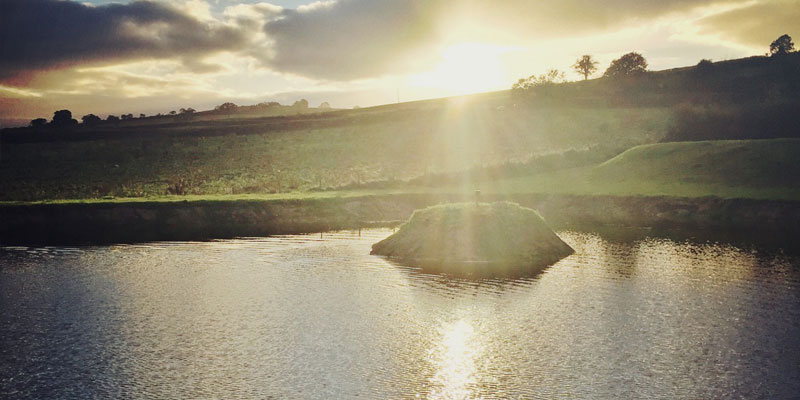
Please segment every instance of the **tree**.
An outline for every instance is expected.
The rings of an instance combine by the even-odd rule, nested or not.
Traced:
[[[120,118],[114,115],[108,115],[106,119],[107,122],[119,122],[120,120]]]
[[[266,109],[280,106],[280,103],[272,101],[268,102],[264,102],[257,104],[257,107]]]
[[[770,44],[770,52],[771,56],[784,55],[794,51],[794,44],[791,37],[787,33],[778,38]]]
[[[52,120],[51,125],[58,127],[64,127],[77,125],[77,120],[73,119],[71,111],[65,109],[61,110],[55,112]]]
[[[194,114],[196,110],[190,107],[191,108],[181,108],[179,111],[178,115],[178,119],[181,121],[189,121],[193,119],[194,118]]]
[[[103,120],[99,117],[93,114],[86,114],[88,115],[84,115],[81,119],[83,124],[87,126],[92,126],[102,121]]]
[[[139,116],[140,119],[145,118],[146,118],[146,115],[144,113],[140,113]]]
[[[572,67],[577,73],[583,75],[585,80],[588,80],[588,77],[596,72],[598,68],[597,67],[598,62],[594,60],[591,55],[584,55],[579,59],[578,59]]]
[[[302,99],[297,101],[293,104],[293,108],[306,109],[308,108],[308,102],[306,99]]]
[[[329,109],[331,108],[329,103],[327,102],[322,102],[319,107],[321,109]]]
[[[545,73],[538,76],[532,74],[531,77],[519,79],[518,82],[512,85],[512,90],[526,90],[538,87],[548,87],[555,84],[565,82],[565,73],[555,69],[550,69]]]
[[[532,75],[531,77],[527,78],[520,78],[516,83],[512,84],[512,91],[524,90],[529,88],[528,82],[531,78],[535,78],[536,77]]]
[[[713,62],[709,59],[701,59],[696,66],[694,72],[698,77],[705,78],[711,75],[715,68]]]
[[[122,120],[128,120],[133,119],[133,114],[122,114],[121,117]]]
[[[226,102],[222,104],[215,107],[215,110],[228,113],[235,111],[238,107],[237,105],[231,102]]]
[[[44,118],[38,118],[31,120],[31,121],[29,126],[33,128],[38,128],[43,127],[47,124],[47,120]]]
[[[713,61],[710,59],[701,59],[695,67],[699,70],[709,70],[713,68]]]
[[[607,70],[605,71],[604,76],[609,77],[616,77],[637,75],[645,72],[648,65],[645,58],[640,54],[636,52],[630,52],[615,60],[613,60]]]
[[[170,115],[176,115],[177,113],[177,112],[173,110],[174,111],[170,111],[169,114]]]

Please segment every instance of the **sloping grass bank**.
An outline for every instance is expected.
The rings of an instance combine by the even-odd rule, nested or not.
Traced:
[[[65,203],[0,205],[0,244],[8,245],[116,243],[170,240],[193,240],[317,232],[375,226],[391,226],[408,219],[414,210],[441,203],[467,201],[473,196],[461,194],[389,194],[380,195],[298,199],[248,200],[220,200],[83,203]],[[626,229],[641,228],[665,230],[675,229],[758,232],[769,231],[783,237],[800,238],[800,202],[744,199],[652,197],[588,196],[531,193],[511,195],[484,195],[483,201],[509,200],[539,211],[551,227],[558,229],[600,230],[611,227]]]
[[[599,165],[505,180],[485,185],[488,191],[504,194],[534,192],[589,195],[698,197],[713,196],[724,198],[742,198],[772,200],[800,200],[800,139],[776,139],[770,140],[712,141],[652,144],[634,147]]]
[[[65,200],[39,203],[21,202],[0,203],[0,243],[86,243],[164,240],[187,240],[313,232],[373,225],[375,221],[406,220],[413,210],[444,202],[474,200],[473,190],[481,189],[484,201],[509,200],[539,210],[550,224],[561,227],[579,226],[583,229],[596,229],[603,226],[654,227],[701,229],[775,230],[781,232],[800,232],[800,140],[796,139],[667,143],[635,147],[599,165],[498,181],[485,181],[441,188],[397,187],[387,189],[248,195],[176,196],[148,199]]]
[[[357,119],[337,126],[321,126],[302,120],[290,129],[274,129],[268,124],[253,123],[245,133],[235,124],[218,126],[219,135],[204,135],[193,125],[170,127],[140,135],[119,132],[91,140],[66,140],[35,143],[3,143],[0,149],[0,201],[117,197],[150,197],[171,194],[209,195],[266,194],[316,190],[375,181],[410,179],[428,173],[445,173],[512,162],[523,162],[538,156],[588,148],[600,145],[618,149],[658,141],[667,133],[669,111],[663,109],[619,108],[582,109],[566,108],[535,109],[525,107],[497,110],[495,105],[475,103],[448,106],[444,102],[431,109],[410,110],[400,118]],[[187,132],[184,137],[174,131]]]

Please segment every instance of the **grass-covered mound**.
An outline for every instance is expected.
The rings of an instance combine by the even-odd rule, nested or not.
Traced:
[[[544,266],[552,264],[564,257],[573,253],[573,249],[561,240],[545,223],[536,211],[509,202],[489,203],[461,203],[439,205],[415,211],[408,222],[401,226],[396,233],[372,246],[372,254],[381,255],[413,263],[428,269],[440,269],[449,273],[483,274],[497,272],[501,274],[511,271],[520,272],[524,271],[535,272]]]

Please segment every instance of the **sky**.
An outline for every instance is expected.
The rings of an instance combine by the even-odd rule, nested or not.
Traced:
[[[70,109],[77,118],[86,114],[152,114],[190,107],[204,111],[229,100],[241,106],[274,100],[288,105],[304,97],[313,107],[324,101],[339,109],[505,89],[518,79],[554,68],[567,72],[568,79],[582,79],[569,68],[584,53],[600,61],[599,77],[612,60],[632,50],[644,54],[652,71],[696,64],[702,58],[716,61],[765,54],[772,40],[786,33],[800,38],[800,0],[370,0],[326,0],[313,2],[298,0],[158,0],[144,1],[0,0],[0,124],[8,125],[38,117],[50,118],[55,110]]]

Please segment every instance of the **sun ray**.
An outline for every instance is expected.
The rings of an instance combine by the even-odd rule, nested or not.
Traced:
[[[407,86],[415,88],[430,88],[441,89],[452,95],[457,95],[482,92],[503,89],[507,86],[511,79],[502,60],[502,55],[512,50],[510,48],[489,44],[477,43],[462,43],[447,47],[443,50],[440,62],[429,71],[409,76],[407,80]]]

